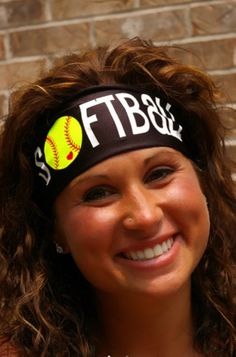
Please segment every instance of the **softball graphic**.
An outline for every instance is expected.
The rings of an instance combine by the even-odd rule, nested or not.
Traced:
[[[52,168],[56,170],[60,170],[67,167],[75,160],[79,153],[81,148],[83,135],[82,133],[82,129],[78,121],[74,117],[70,116],[63,116],[58,118],[50,129],[47,135],[44,146],[44,152],[46,163]]]

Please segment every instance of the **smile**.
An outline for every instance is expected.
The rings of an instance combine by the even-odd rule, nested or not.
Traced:
[[[164,254],[170,250],[173,245],[175,239],[171,238],[161,243],[163,244],[158,244],[156,245],[152,248],[147,248],[143,250],[133,251],[132,251],[128,253],[124,253],[124,257],[128,259],[135,260],[149,260],[155,258]]]

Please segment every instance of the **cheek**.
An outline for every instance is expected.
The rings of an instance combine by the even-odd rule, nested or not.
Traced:
[[[197,237],[200,244],[206,245],[208,240],[210,228],[210,222],[208,209],[207,205],[206,198],[201,189],[198,179],[194,173],[185,179],[183,177],[177,185],[173,185],[168,193],[168,200],[172,200],[173,204],[171,207],[172,210],[170,214],[178,223],[182,227],[184,231],[187,235],[189,240],[193,238],[197,241]]]
[[[64,235],[68,246],[72,254],[74,254],[74,251],[86,251],[86,254],[91,252],[94,256],[94,250],[104,249],[108,250],[112,242],[112,238],[115,227],[115,218],[113,212],[109,212],[102,208],[96,209],[88,207],[78,207],[80,208],[71,211],[67,217],[67,221],[64,225]]]
[[[91,285],[97,287],[104,286],[104,281],[110,281],[110,285],[115,277],[111,274],[114,270],[112,258],[112,247],[114,234],[114,230],[116,226],[116,221],[112,213],[106,212],[102,208],[95,210],[88,208],[88,210],[84,209],[69,214],[66,224],[64,224],[64,237],[67,243],[68,249],[77,266],[80,271]]]

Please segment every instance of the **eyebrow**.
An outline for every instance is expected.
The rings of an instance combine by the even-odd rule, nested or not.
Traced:
[[[144,163],[145,165],[150,164],[148,163],[157,157],[157,156],[161,155],[165,158],[166,156],[170,154],[176,157],[177,155],[177,153],[173,151],[169,151],[168,149],[164,148],[163,149],[161,148],[162,149],[158,152],[156,152],[150,156],[145,159],[144,158]]]
[[[108,175],[102,174],[93,174],[95,175],[91,175],[87,177],[82,178],[78,178],[76,181],[71,184],[71,187],[74,187],[83,183],[88,180],[99,179],[108,179]]]
[[[157,156],[161,153],[156,153],[152,155],[144,160],[144,164],[146,165],[151,161],[153,161],[151,160],[157,157],[155,156]]]

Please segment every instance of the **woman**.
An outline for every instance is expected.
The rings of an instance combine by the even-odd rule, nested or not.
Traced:
[[[219,93],[210,78],[198,70],[178,63],[167,55],[166,51],[138,38],[126,42],[111,50],[101,48],[84,54],[65,57],[47,75],[16,95],[4,128],[1,141],[1,279],[1,305],[0,334],[2,338],[2,351],[9,346],[15,350],[8,356],[148,356],[152,357],[235,356],[235,303],[234,299],[236,203],[232,178],[232,165],[226,155],[224,144],[225,131],[217,104]]]

